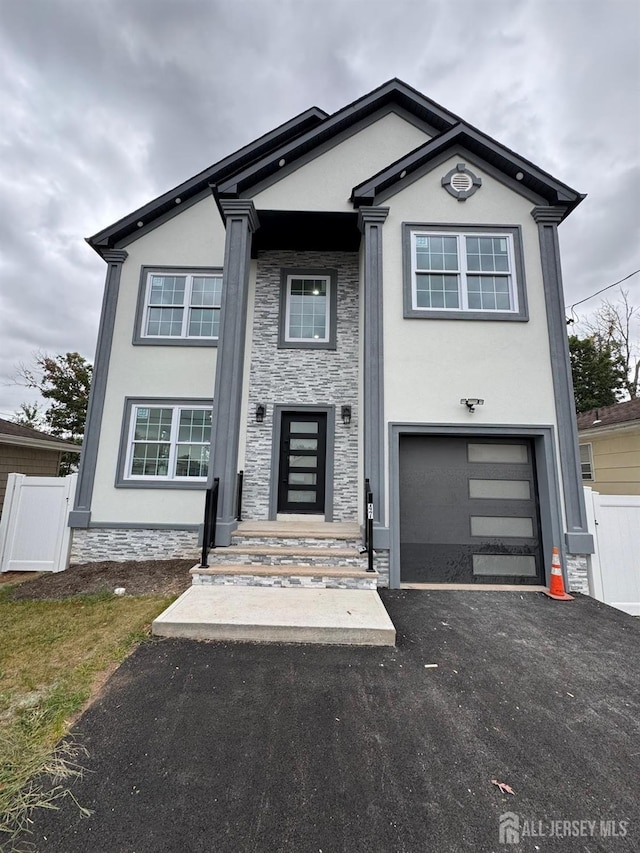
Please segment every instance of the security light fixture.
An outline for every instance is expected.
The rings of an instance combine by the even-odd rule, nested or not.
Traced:
[[[474,412],[476,406],[484,405],[484,400],[477,398],[463,398],[459,401],[461,405],[466,405],[469,411],[470,412]]]
[[[352,407],[349,405],[343,405],[341,408],[341,417],[344,425],[348,425],[351,423],[352,411]]]
[[[256,407],[255,414],[255,418],[257,423],[263,423],[266,411],[266,408],[264,404],[259,403]]]

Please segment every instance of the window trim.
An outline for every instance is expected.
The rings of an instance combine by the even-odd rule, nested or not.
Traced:
[[[141,266],[132,345],[157,346],[184,346],[217,347],[219,338],[170,336],[145,336],[144,329],[147,313],[147,294],[150,275],[179,275],[194,276],[205,275],[223,277],[223,269],[219,267],[195,267],[155,266]]]
[[[127,475],[131,457],[133,428],[134,430],[133,414],[136,409],[144,407],[155,408],[190,409],[213,409],[213,400],[205,398],[161,398],[125,397],[115,483],[115,488],[170,489],[192,489],[205,490],[207,486],[207,478],[169,478],[137,476],[133,477]]]
[[[428,319],[506,321],[525,322],[529,320],[522,246],[521,226],[448,224],[438,223],[411,223],[403,222],[402,227],[403,267],[403,316],[407,319]],[[511,271],[512,283],[511,291],[517,305],[516,310],[510,311],[499,310],[439,309],[414,307],[415,266],[413,249],[415,234],[446,236],[489,236],[510,238],[510,256],[513,266]],[[460,275],[464,274],[461,267]]]
[[[579,461],[581,473],[581,478],[583,482],[595,482],[594,470],[593,449],[591,442],[579,442]],[[587,462],[583,462],[581,453],[583,447],[587,448],[589,458]],[[589,466],[589,476],[585,477],[583,469],[584,464]]]
[[[337,338],[337,270],[330,268],[281,268],[279,319],[278,349],[318,349],[335,350]],[[328,337],[324,340],[287,340],[288,296],[290,279],[295,277],[318,278],[328,279]]]

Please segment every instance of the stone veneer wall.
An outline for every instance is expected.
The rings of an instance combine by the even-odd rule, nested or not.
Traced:
[[[358,426],[358,304],[359,274],[358,255],[354,253],[273,251],[258,253],[248,412],[253,413],[258,402],[265,404],[267,409],[264,424],[257,424],[251,415],[248,420],[244,469],[243,500],[243,518],[255,520],[269,519],[269,491],[271,476],[274,404],[335,406],[335,426],[333,512],[333,521],[352,521],[357,519]],[[282,268],[337,269],[337,350],[278,349],[281,273]],[[352,406],[352,422],[347,427],[341,422],[340,409],[345,403]]]
[[[73,530],[70,563],[94,562],[108,560],[116,561],[166,559],[191,559],[198,562],[200,557],[197,531],[174,529],[140,529],[91,528]]]
[[[568,584],[568,591],[579,592],[589,596],[588,565],[588,558],[583,555],[577,555],[567,554],[566,560]]]

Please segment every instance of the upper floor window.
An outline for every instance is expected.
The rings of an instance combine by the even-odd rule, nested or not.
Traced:
[[[334,271],[323,271],[313,270],[301,271],[283,270],[282,280],[280,331],[279,347],[287,348],[335,348],[336,332],[336,275]]]
[[[209,344],[217,342],[219,334],[222,285],[222,274],[218,273],[163,270],[150,270],[143,270],[143,279],[141,283],[141,298],[139,302],[137,327],[139,333],[133,340],[137,343],[192,343]]]
[[[519,242],[519,231],[515,228],[501,228],[494,231],[471,226],[459,232],[444,226],[421,227],[405,225],[405,316],[454,319],[527,319],[524,279]]]
[[[212,413],[211,407],[171,405],[145,405],[133,404],[129,407],[127,417],[127,432],[128,436],[123,480],[180,481],[206,481],[208,471]]]
[[[301,276],[287,276],[286,332],[285,337],[288,342],[314,341],[327,342],[329,334],[329,304],[330,280],[328,276],[321,277]]]

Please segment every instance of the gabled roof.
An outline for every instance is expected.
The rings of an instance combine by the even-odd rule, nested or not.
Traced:
[[[35,429],[8,421],[0,418],[0,444],[7,443],[28,446],[40,447],[44,449],[50,449],[53,451],[80,452],[82,447],[52,436]]]
[[[147,225],[157,218],[175,210],[177,204],[183,204],[204,191],[209,192],[209,186],[212,181],[218,181],[253,162],[284,143],[304,133],[326,119],[328,114],[317,107],[312,107],[294,118],[286,122],[174,188],[89,238],[86,241],[99,253],[105,249],[113,248],[115,244],[139,230],[139,221]]]
[[[401,80],[393,78],[371,92],[330,115],[315,106],[227,157],[88,239],[88,243],[100,254],[133,236],[142,227],[150,227],[158,219],[178,213],[177,206],[196,201],[212,188],[216,197],[236,197],[264,181],[275,180],[283,162],[288,166],[331,144],[341,134],[354,130],[358,123],[374,119],[376,114],[394,106],[400,108],[408,117],[433,135],[432,139],[353,189],[352,198],[354,205],[372,205],[381,194],[387,192],[400,180],[408,181],[448,148],[455,146],[463,147],[515,182],[517,173],[522,171],[521,190],[536,195],[552,204],[565,206],[565,216],[585,197],[487,136]]]
[[[555,205],[566,205],[566,215],[585,197],[509,149],[466,123],[460,122],[449,130],[423,144],[353,189],[351,199],[355,205],[372,205],[380,196],[387,197],[395,187],[399,189],[416,178],[433,161],[453,147],[464,148],[484,161],[512,180],[514,187],[529,191]]]
[[[297,160],[387,106],[394,105],[401,107],[428,126],[437,134],[447,130],[460,120],[459,118],[402,81],[395,78],[331,115],[316,127],[241,171],[217,185],[217,192],[221,197],[240,194],[278,172],[282,158],[287,163]]]
[[[631,426],[635,422],[640,427],[640,398],[622,402],[606,407],[590,410],[577,415],[577,421],[578,431],[602,429],[609,427],[625,425]]]

